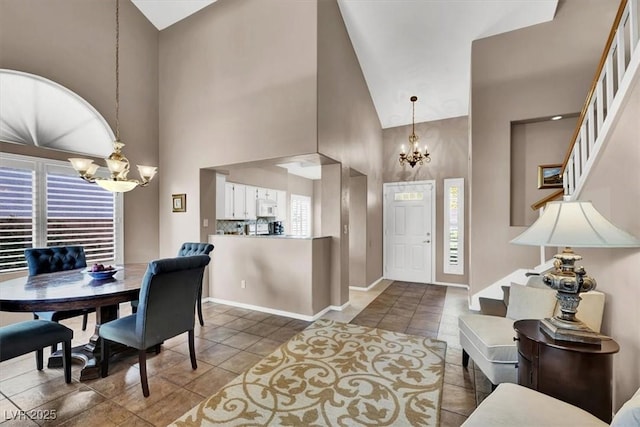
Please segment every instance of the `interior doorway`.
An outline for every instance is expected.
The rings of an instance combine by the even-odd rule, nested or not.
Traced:
[[[422,181],[388,183],[384,184],[384,200],[383,213],[384,235],[383,253],[384,263],[384,275],[385,279],[423,283],[434,283],[435,243],[435,180]]]
[[[366,264],[367,254],[367,176],[353,169],[350,169],[349,196],[349,286],[363,288],[368,287],[367,278]]]

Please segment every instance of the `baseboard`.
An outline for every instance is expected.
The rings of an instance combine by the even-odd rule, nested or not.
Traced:
[[[342,311],[347,308],[350,304],[350,301],[347,301],[346,303],[341,306],[330,306],[325,309],[327,311],[331,310],[338,311]]]
[[[350,303],[348,302],[341,306],[329,306],[312,316],[308,315],[265,307],[216,298],[206,297],[208,298],[203,298],[203,302],[212,302],[256,311],[276,315],[283,316],[306,321],[315,321],[331,310],[340,311],[344,310]]]
[[[366,287],[350,286],[349,287],[350,290],[361,291],[365,291],[363,292],[369,291],[374,287],[384,280],[384,277],[381,277],[378,279],[370,285]]]
[[[435,281],[437,282],[433,282],[432,284],[444,286],[455,287],[460,288],[469,289],[469,285],[467,284],[451,283],[447,282],[443,282]]]

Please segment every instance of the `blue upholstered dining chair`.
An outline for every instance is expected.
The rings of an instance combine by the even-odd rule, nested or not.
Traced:
[[[71,382],[71,343],[73,336],[73,331],[65,326],[57,323],[45,320],[28,320],[0,327],[0,361],[4,361],[34,351],[36,352],[36,363],[38,371],[43,369],[43,348],[50,345],[55,345],[61,341],[63,344],[63,366],[66,384]]]
[[[211,260],[206,254],[156,260],[150,262],[141,285],[138,309],[136,313],[102,324],[99,330],[101,349],[101,377],[108,376],[109,342],[115,342],[138,349],[140,377],[144,397],[149,396],[146,368],[146,349],[156,347],[165,340],[188,331],[189,347],[192,368],[197,369],[194,340],[194,314],[196,301],[205,268]]]
[[[187,242],[183,243],[177,254],[177,257],[199,255],[209,255],[215,246],[209,243]],[[200,325],[204,327],[204,321],[202,311],[202,281],[198,292],[197,303],[197,312]],[[136,312],[139,301],[137,300],[131,302],[133,312]]]
[[[80,246],[60,246],[56,247],[36,248],[25,249],[24,253],[28,266],[30,276],[82,268],[87,267],[84,248]],[[67,319],[82,315],[83,316],[82,331],[86,330],[88,317],[88,313],[96,311],[94,307],[90,309],[82,309],[62,311],[34,312],[34,318],[57,322]],[[55,351],[56,345],[54,344],[51,351]]]
[[[212,251],[214,249],[214,245],[209,243],[187,242],[182,244],[182,245],[178,252],[179,257],[185,256],[200,255],[209,255]],[[202,279],[201,282],[198,293],[197,302],[197,312],[200,325],[204,327],[204,321],[202,311]]]

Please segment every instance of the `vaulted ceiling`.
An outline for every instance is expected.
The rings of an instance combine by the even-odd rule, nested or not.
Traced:
[[[474,40],[552,20],[559,0],[338,0],[340,9],[383,128],[411,124],[411,95],[417,95],[415,122],[422,122],[469,115],[471,44]],[[131,0],[160,31],[211,4],[217,0]]]

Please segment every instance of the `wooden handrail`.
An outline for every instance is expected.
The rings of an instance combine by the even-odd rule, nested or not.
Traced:
[[[531,205],[531,207],[534,211],[539,209],[546,205],[549,201],[555,200],[559,198],[559,196],[563,196],[564,190],[560,189],[550,194],[544,198],[535,203]]]
[[[612,46],[616,37],[616,34],[629,0],[621,0],[607,40],[589,90],[585,101],[581,111],[567,151],[563,161],[560,175],[564,176],[567,167],[584,123],[591,103],[596,93],[600,78],[608,58]],[[557,199],[565,193],[563,188],[545,197],[531,205],[532,210],[537,210],[543,207],[550,201]]]
[[[615,37],[616,32],[626,6],[627,0],[621,0],[619,7],[606,44],[586,99],[577,122],[577,124],[572,137],[569,148],[565,156],[560,174],[563,175],[570,158],[583,122],[585,118],[589,105],[597,87],[599,77],[606,61],[609,51]]]

